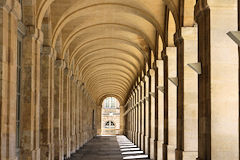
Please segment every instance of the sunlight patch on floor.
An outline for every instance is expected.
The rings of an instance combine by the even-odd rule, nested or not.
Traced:
[[[121,154],[123,155],[123,159],[148,159],[148,155],[144,154],[144,153],[138,146],[133,143],[125,136],[121,135],[122,136],[117,136],[117,140],[120,148]]]

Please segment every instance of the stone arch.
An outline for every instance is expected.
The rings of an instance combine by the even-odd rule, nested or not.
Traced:
[[[175,21],[176,27],[177,28],[181,27],[180,26],[179,17],[178,11],[179,13],[179,0],[164,0],[164,1],[166,4],[171,13],[172,13],[174,21]]]
[[[168,36],[167,43],[168,45],[166,46],[170,47],[174,47],[175,45],[174,40],[174,36],[176,32],[176,23],[174,22],[174,18],[171,12],[169,10],[168,19],[168,34],[167,38]]]
[[[183,11],[184,9],[183,14],[184,12],[183,19],[183,26],[186,27],[191,27],[195,25],[194,14],[194,7],[196,3],[196,1],[190,0],[184,0]]]

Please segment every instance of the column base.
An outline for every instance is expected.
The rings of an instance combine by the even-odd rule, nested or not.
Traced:
[[[163,158],[163,141],[157,141],[157,153],[158,159],[162,160]]]
[[[182,160],[191,160],[199,158],[198,157],[198,152],[196,151],[183,151],[182,154]]]
[[[144,147],[145,143],[145,139],[144,136],[145,138],[144,134],[139,135],[141,136],[141,147],[140,145],[141,150],[145,150],[144,149],[145,145]]]
[[[135,145],[135,131],[132,131],[132,141]]]
[[[130,131],[130,139],[133,143],[133,131]]]
[[[157,142],[156,140],[155,142],[155,138],[150,138],[150,159],[154,159],[154,157],[155,147],[154,147]]]
[[[64,137],[63,140],[63,155],[66,156],[67,156],[67,141],[68,143],[67,137]]]
[[[71,154],[71,137],[68,137],[67,140],[68,140],[67,149],[67,158],[70,158]]]
[[[60,141],[61,143],[61,147],[60,145],[61,149],[60,155],[61,153],[60,157],[60,160],[63,160],[64,154],[64,140],[62,138]]]
[[[167,154],[168,160],[174,160],[175,158],[175,152],[176,146],[172,145],[168,145],[167,148]]]
[[[71,140],[71,153],[75,153],[76,151],[76,135],[72,135]]]
[[[138,147],[138,132],[135,132],[135,143]]]
[[[54,147],[52,148],[54,151],[54,160],[60,160],[61,154],[61,142],[59,141],[55,141],[54,143]]]
[[[127,130],[127,135],[128,139],[131,139],[130,136],[131,135],[129,130],[128,132]]]
[[[83,145],[83,132],[80,132],[80,147],[84,146]]]
[[[145,136],[145,147],[144,152],[147,154],[149,154],[149,137],[147,136]]]
[[[138,144],[137,142],[139,148],[140,146],[141,148],[141,133],[138,132]]]
[[[51,145],[49,144],[41,144],[40,146],[41,152],[40,156],[41,158],[39,159],[43,159],[50,160],[51,158],[51,152],[52,154],[51,149]],[[36,155],[34,154],[36,153],[33,154],[34,150],[33,150],[31,154],[32,155]],[[29,159],[27,158],[22,158],[22,157],[19,159]]]
[[[162,150],[163,148],[162,153],[163,159],[166,160],[167,158],[167,146],[169,145],[165,144],[162,144]]]
[[[40,160],[40,148],[34,150],[35,155],[35,159],[38,160]]]
[[[78,133],[76,137],[76,146],[78,150],[80,147],[80,133]]]

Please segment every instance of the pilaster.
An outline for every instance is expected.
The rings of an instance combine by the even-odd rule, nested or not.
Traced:
[[[175,83],[169,82],[168,85],[168,141],[167,152],[168,160],[176,159],[175,158],[175,150],[177,147],[177,143],[176,145],[177,139],[177,87]],[[171,78],[177,78],[177,48],[175,47],[167,47],[166,49],[166,53],[168,57],[168,79]]]

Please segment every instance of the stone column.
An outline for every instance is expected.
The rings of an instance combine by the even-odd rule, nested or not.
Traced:
[[[79,81],[79,98],[78,96],[79,100],[79,123],[78,121],[79,125],[79,147],[82,147],[82,136],[81,138],[82,134],[82,107],[83,103],[82,98],[82,83],[83,82]]]
[[[83,98],[83,86],[81,83],[80,90],[80,121],[79,119],[80,127],[80,147],[84,146],[83,145],[83,116],[82,112],[84,103]]]
[[[199,132],[198,147],[199,151],[198,153],[199,159],[214,160],[220,159],[225,160],[230,159],[235,160],[239,159],[239,88],[238,73],[239,75],[238,66],[238,52],[237,45],[225,34],[229,31],[234,31],[238,30],[237,15],[237,1],[224,1],[208,0],[208,3],[201,0],[198,1],[195,7],[195,19],[198,24],[198,59],[202,64],[202,73],[198,78],[199,83],[198,94],[199,94],[198,109],[199,120],[198,125]]]
[[[169,97],[168,96],[168,82],[169,84],[168,75],[168,56],[166,54],[166,48],[162,51],[161,55],[162,53],[163,65],[163,70],[164,74],[163,72],[164,78],[163,76],[164,92],[164,97],[163,95],[164,101],[164,114],[163,112],[164,116],[164,127],[163,125],[164,130],[164,134],[163,136],[164,142],[162,146],[163,148],[163,152],[162,150],[163,154],[162,155],[164,160],[168,159],[167,158],[167,152],[168,148],[167,150],[168,144],[168,130],[169,126],[168,117],[168,104],[169,106],[168,101]]]
[[[137,146],[138,138],[137,132],[138,124],[138,118],[137,120],[138,114],[137,116],[138,113],[137,108],[138,110],[137,99],[137,88],[135,88],[135,93],[134,91],[135,95],[135,103],[134,107],[135,119],[135,131],[134,135],[135,139],[135,143]]]
[[[87,130],[86,125],[87,121],[86,112],[87,105],[86,98],[86,92],[84,87],[83,92],[83,100],[82,113],[83,117],[82,115],[83,122],[82,120],[82,128],[83,126],[82,130],[83,134],[82,141],[83,139],[83,144],[87,143],[86,142],[86,128]]]
[[[70,114],[71,120],[70,118],[71,126],[71,153],[74,153],[76,149],[76,137],[75,132],[76,128],[75,119],[75,109],[76,105],[75,102],[76,86],[76,82],[75,75],[72,75],[71,80],[71,91],[70,89],[71,95],[71,101],[70,105],[71,104],[70,108],[71,108]]]
[[[134,123],[133,118],[133,96],[131,96],[131,104],[130,115],[131,119],[130,117],[131,129],[131,140],[133,143],[133,127]]]
[[[120,108],[120,135],[123,135],[125,133],[126,129],[125,130],[126,126],[125,128],[126,124],[125,120],[126,116],[124,116],[125,111],[126,111],[124,106],[121,105]]]
[[[73,152],[73,139],[71,138],[73,138],[72,134],[73,136],[73,131],[74,127],[72,122],[73,118],[73,92],[74,94],[73,87],[74,89],[73,84],[74,76],[72,72],[72,69],[71,72],[72,73],[69,80],[69,117],[70,133],[70,143],[69,141],[70,145],[69,147],[70,153],[71,155]]]
[[[155,73],[154,69],[150,69],[149,72],[150,77],[149,84],[150,88],[149,86],[149,91],[150,107],[150,124],[151,122],[150,127],[151,125],[150,130],[150,158],[153,159],[154,159],[155,149],[154,147],[156,142],[155,139]]]
[[[128,111],[129,109],[128,114],[128,126],[129,132],[128,133],[128,137],[131,141],[131,109],[130,111],[131,105],[131,99],[130,97],[130,101],[128,105]]]
[[[130,111],[131,107],[131,98],[130,96],[130,101],[128,105],[128,111],[129,109],[128,114],[128,125],[129,123],[128,127],[129,129],[128,136],[128,137],[131,141],[131,109]]]
[[[79,148],[79,86],[80,88],[79,80],[76,80],[76,90],[75,99],[75,103],[76,107],[75,108],[76,110],[75,115],[75,119],[76,129],[75,131],[76,139],[75,146],[77,151]]]
[[[67,149],[67,157],[68,159],[71,155],[71,128],[72,130],[71,125],[71,88],[72,84],[71,86],[72,71],[68,69],[67,76],[67,94],[66,92],[67,96],[67,115],[68,113],[67,118],[67,138],[68,142]]]
[[[68,155],[68,141],[69,143],[68,137],[69,139],[68,134],[68,126],[69,128],[68,121],[68,95],[67,97],[68,89],[68,70],[69,72],[68,68],[66,68],[64,69],[63,78],[63,131],[64,147],[64,157],[67,157]]]
[[[55,63],[54,70],[55,68],[54,75],[54,160],[59,160],[63,158],[62,156],[62,152],[61,135],[61,114],[62,116],[61,109],[61,102],[60,104],[61,98],[61,81],[62,77],[61,77],[63,61],[61,60],[56,60]]]
[[[141,150],[144,150],[145,148],[145,112],[144,97],[144,81],[141,81],[140,84],[140,90],[141,96],[140,94],[141,100],[141,104],[140,102],[141,108],[141,115],[140,113],[141,119]]]
[[[175,158],[175,154],[176,145],[177,138],[176,140],[177,126],[177,86],[176,86],[178,81],[177,78],[177,73],[176,69],[177,69],[176,63],[177,65],[177,60],[176,55],[177,57],[177,52],[176,47],[167,47],[166,49],[166,53],[168,56],[168,73],[169,79],[170,79],[174,82],[169,82],[168,85],[168,125],[169,123],[168,130],[168,160],[176,159]],[[176,80],[175,82],[173,81]]]
[[[135,116],[135,94],[133,90],[133,99],[132,112],[132,117],[133,115],[132,120],[133,126],[132,131],[133,143],[136,144],[135,141],[135,126],[136,128],[135,123],[135,119],[136,121]]]
[[[0,85],[1,89],[0,98],[1,102],[0,109],[1,107],[0,118],[1,126],[0,133],[0,148],[1,152],[0,155],[0,159],[5,160],[16,159],[17,154],[16,145],[16,138],[19,138],[16,134],[16,114],[17,96],[16,91],[18,86],[17,85],[17,41],[18,32],[20,28],[18,26],[18,22],[21,18],[21,7],[19,2],[15,1],[9,2],[11,1],[1,1],[0,16],[0,47],[1,45],[0,52],[0,63],[1,67],[0,69],[1,73],[0,78],[1,78]],[[25,124],[24,123],[20,123],[20,127]],[[30,107],[28,113],[29,113],[31,109]],[[26,145],[31,145],[30,143]],[[25,106],[21,106],[21,108]]]
[[[75,145],[77,151],[79,147],[79,122],[78,124],[79,120],[79,96],[80,84],[78,79],[77,78],[76,76],[77,81],[76,79],[76,87],[75,102],[76,106],[75,107],[76,111],[75,116],[75,122],[76,126],[75,133],[76,140]]]
[[[134,134],[135,140],[134,142],[137,146],[138,144],[138,94],[137,87],[136,87],[134,92],[135,100],[134,110],[135,118],[135,130]]]
[[[145,116],[145,120],[146,118],[145,123],[145,150],[144,150],[146,154],[150,154],[150,139],[149,141],[150,137],[149,133],[150,128],[149,121],[150,123],[149,118],[150,118],[149,115],[150,111],[149,102],[149,77],[147,76],[145,76],[145,86],[144,84],[145,88],[144,86],[145,90],[145,114],[146,112]]]
[[[124,107],[124,125],[125,123],[124,127],[124,131],[123,136],[124,134],[127,138],[128,136],[128,110],[127,112],[128,106],[128,104],[129,98],[127,102],[123,107]]]
[[[129,123],[128,122],[129,118],[128,107],[129,103],[126,103],[128,104],[123,107],[126,107],[124,114],[125,112],[124,116],[125,115],[124,119],[125,121],[125,128],[124,135],[129,138],[128,134],[129,130]],[[128,100],[129,102],[129,99]]]
[[[65,63],[62,59],[62,64],[60,68],[60,74],[59,72],[60,76],[59,74],[60,79],[59,86],[60,87],[59,90],[59,95],[60,93],[59,97],[60,113],[60,134],[61,150],[61,156],[63,159],[64,155],[64,118],[63,120],[64,116],[64,114],[63,110],[64,112],[63,103],[64,95],[63,91],[64,87],[64,73]]]
[[[153,90],[154,89],[155,102],[154,106],[155,110],[154,113],[155,111],[154,127],[155,125],[154,132],[154,137],[155,135],[154,144],[154,159],[159,159],[158,156],[158,152],[159,140],[158,142],[159,134],[159,107],[158,102],[159,104],[158,97],[158,72],[157,61],[158,61],[157,59],[154,63],[154,69],[155,73],[154,78],[154,86]]]
[[[50,132],[52,131],[51,127],[52,127],[51,123],[52,117],[51,118],[52,112],[52,100],[51,102],[52,84],[52,61],[53,49],[49,46],[44,46],[41,52],[40,60],[41,64],[40,68],[41,72],[40,71],[41,76],[40,85],[41,86],[40,93],[40,104],[41,108],[40,113],[40,139],[41,159],[52,160],[53,153],[52,150],[53,142],[51,138],[52,133]]]
[[[140,85],[138,85],[137,88],[138,97],[137,108],[138,106],[137,110],[138,114],[137,112],[138,116],[137,120],[138,124],[138,128],[137,132],[138,138],[138,143],[137,143],[139,148],[140,146],[141,148],[141,106],[142,108],[140,100],[142,98],[140,97],[141,95]]]
[[[197,42],[197,27],[182,27],[182,36],[184,40],[184,55],[183,53],[184,59],[184,84],[183,82],[184,88],[184,108],[183,112],[184,118],[184,132],[183,130],[184,135],[183,136],[184,150],[182,154],[183,160],[189,160],[196,159],[198,155],[198,73],[189,67],[188,64],[198,63]]]
[[[102,114],[102,106],[100,105],[101,106],[97,106],[97,109],[96,113],[97,111],[96,115],[97,113],[96,119],[97,117],[96,121],[97,131],[97,135],[101,135],[101,128]]]
[[[24,124],[29,121],[29,125],[20,125],[21,135],[20,133],[21,144],[20,159],[40,159],[39,135],[39,118],[40,108],[39,109],[40,100],[40,47],[42,43],[43,36],[41,30],[36,29],[34,26],[28,26],[27,30],[28,32],[23,40],[23,44],[29,44],[27,45],[23,45],[22,67],[21,75],[22,77],[21,88],[22,88],[21,92],[21,119],[19,123]]]
[[[157,149],[158,159],[162,160],[163,158],[163,149],[162,145],[164,144],[164,95],[165,91],[164,84],[164,64],[163,60],[158,60],[157,59],[156,64],[158,68],[158,86],[157,84],[158,92],[158,96],[155,98],[158,98],[158,105],[157,103],[158,109],[158,140]]]

